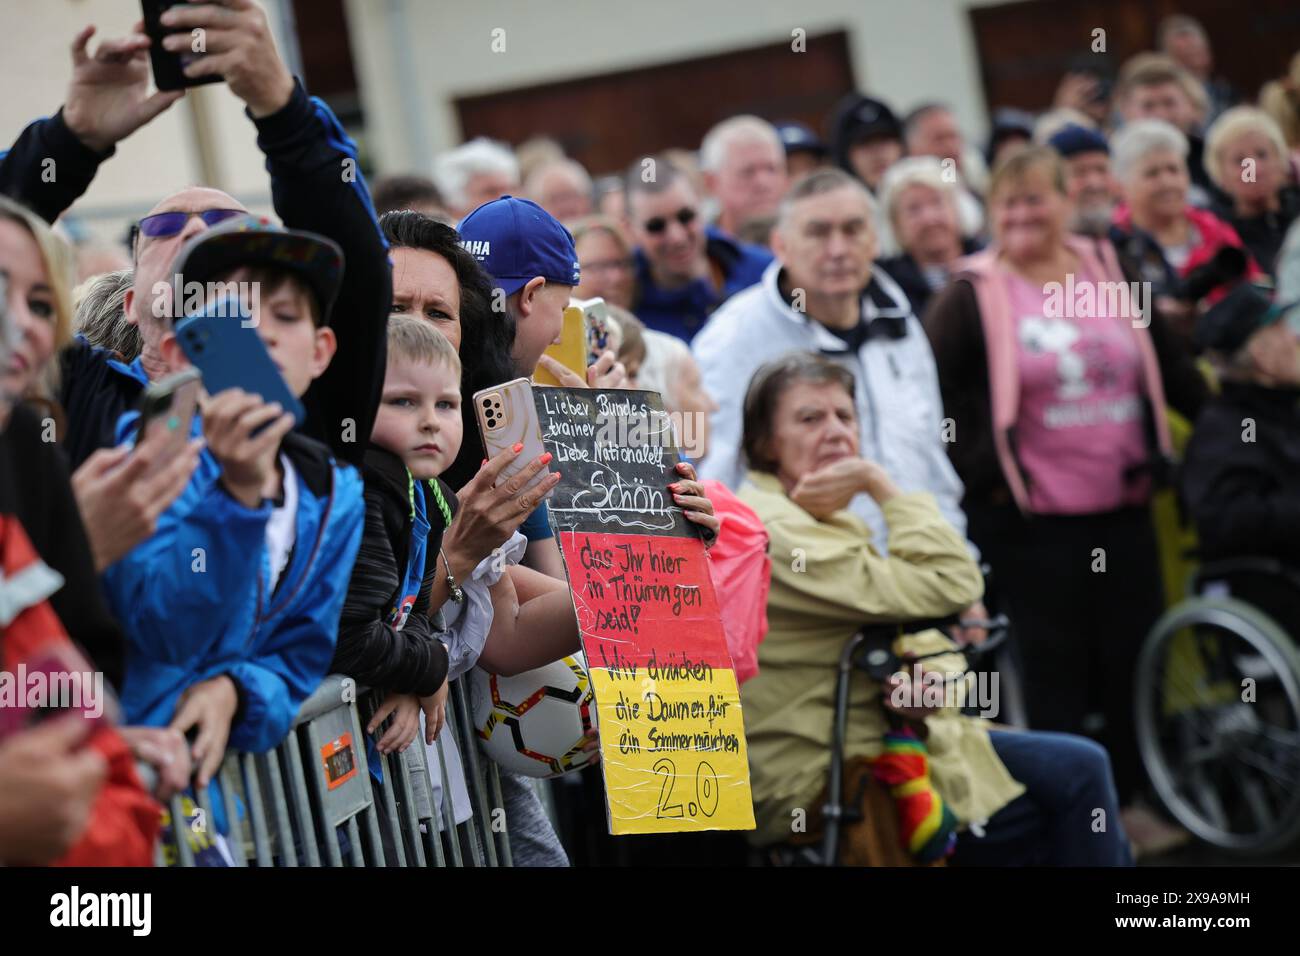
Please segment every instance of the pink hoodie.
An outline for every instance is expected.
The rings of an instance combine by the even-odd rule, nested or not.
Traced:
[[[1029,511],[1029,495],[1023,476],[1012,452],[1009,435],[1018,418],[1020,402],[1020,376],[1015,325],[1012,320],[1007,287],[1007,271],[997,260],[998,250],[992,246],[960,261],[956,270],[957,276],[971,281],[976,294],[986,349],[994,441],[1001,468],[1014,498],[1022,512]],[[1141,358],[1143,387],[1153,412],[1159,449],[1166,455],[1172,454],[1163,387],[1156,354],[1147,329],[1135,326],[1126,319],[1118,319],[1132,330]],[[1107,242],[1095,244],[1078,237],[1068,236],[1065,244],[1082,260],[1086,271],[1110,281],[1127,283],[1112,246]]]

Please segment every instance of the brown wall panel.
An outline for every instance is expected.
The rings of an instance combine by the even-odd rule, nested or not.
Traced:
[[[806,52],[793,53],[790,41],[707,57],[458,99],[456,104],[465,138],[488,136],[516,145],[532,136],[545,134],[557,140],[567,152],[596,174],[620,170],[636,157],[671,147],[696,148],[703,134],[719,120],[737,113],[754,113],[770,120],[798,119],[821,131],[823,119],[838,98],[854,86],[846,32],[807,37]]]
[[[1073,59],[1088,59],[1115,72],[1129,56],[1155,47],[1157,25],[1168,14],[1183,13],[1199,19],[1209,34],[1218,72],[1228,78],[1247,99],[1255,98],[1261,83],[1285,73],[1290,57],[1300,50],[1300,2],[1293,0],[1046,0],[1030,0],[971,10],[969,14],[980,60],[987,106],[1014,106],[1035,111],[1049,107],[1057,85]],[[1091,53],[1093,29],[1106,30],[1106,54]]]

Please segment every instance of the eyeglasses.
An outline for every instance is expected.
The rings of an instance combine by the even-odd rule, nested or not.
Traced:
[[[660,216],[649,219],[643,223],[643,227],[649,234],[656,235],[663,233],[667,227],[669,218]],[[688,207],[682,207],[671,217],[684,227],[694,221],[697,215],[696,210]]]
[[[609,272],[621,272],[630,271],[633,266],[633,261],[629,258],[618,258],[620,259],[599,260],[589,261],[582,264],[581,268],[584,273]]]
[[[177,211],[164,212],[144,217],[131,227],[130,247],[135,250],[138,237],[142,235],[147,238],[163,238],[177,235],[183,230],[191,217],[198,216],[207,226],[214,226],[221,222],[237,217],[249,215],[247,211],[242,209],[208,209],[197,212]]]

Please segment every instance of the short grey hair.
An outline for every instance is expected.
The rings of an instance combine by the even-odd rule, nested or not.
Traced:
[[[784,147],[776,130],[769,122],[750,114],[742,114],[724,120],[712,127],[705,135],[701,143],[699,158],[700,170],[715,172],[725,163],[727,151],[734,143],[759,141],[769,143],[784,157]]]
[[[508,176],[517,184],[520,175],[518,163],[512,151],[503,144],[485,137],[479,137],[435,156],[432,166],[431,177],[445,200],[455,207],[463,206],[467,200],[466,188],[472,176],[484,173],[496,173]]]
[[[918,126],[927,116],[939,112],[953,114],[952,108],[947,103],[936,101],[931,101],[920,104],[909,112],[902,121],[904,141],[910,143],[916,132]]]
[[[1159,119],[1143,119],[1126,124],[1113,138],[1111,144],[1112,168],[1118,179],[1125,180],[1136,164],[1151,153],[1166,151],[1176,152],[1185,161],[1188,154],[1188,142],[1184,134],[1171,124]]]
[[[782,200],[777,213],[776,228],[780,229],[787,224],[793,206],[801,200],[847,187],[857,190],[866,201],[872,228],[875,229],[878,218],[877,203],[863,183],[852,175],[838,168],[824,168],[813,171],[795,182]]]
[[[73,291],[74,311],[73,331],[85,337],[91,345],[117,353],[126,364],[132,362],[141,353],[142,341],[138,326],[126,320],[124,302],[127,291],[132,287],[134,276],[133,270],[127,269],[102,274],[86,280]]]

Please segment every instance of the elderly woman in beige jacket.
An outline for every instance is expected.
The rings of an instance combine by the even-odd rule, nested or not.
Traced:
[[[759,649],[760,673],[743,686],[742,693],[759,846],[791,841],[818,823],[827,781],[837,662],[847,641],[865,624],[941,618],[955,613],[982,597],[982,577],[960,534],[943,518],[929,493],[902,493],[878,465],[859,456],[853,377],[839,365],[810,353],[794,353],[758,370],[745,397],[743,449],[751,472],[739,496],[759,514],[771,537],[772,584],[768,607],[769,634]],[[852,766],[880,755],[888,712],[915,727],[928,748],[932,784],[963,827],[953,862],[998,865],[1129,865],[1132,857],[1120,822],[1107,753],[1093,742],[1072,735],[989,730],[986,721],[962,715],[951,694],[941,707],[933,698],[909,693],[898,674],[884,688],[862,671],[853,672],[845,756]],[[926,660],[924,669],[946,673],[965,668],[959,647],[935,629],[899,638],[895,652],[920,656],[952,651]],[[847,510],[849,500],[864,491],[880,505],[888,528],[888,557],[872,545],[867,524]]]

